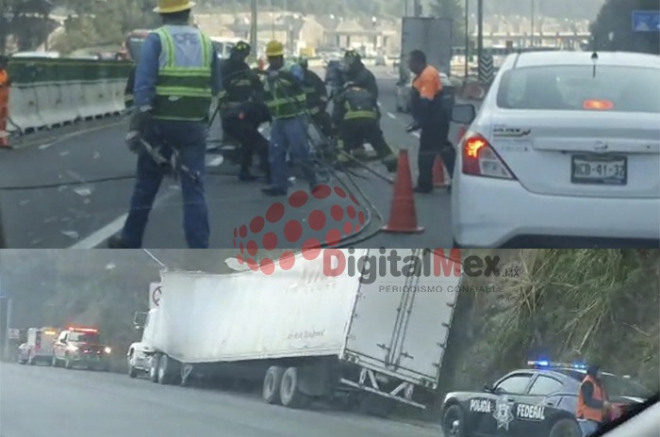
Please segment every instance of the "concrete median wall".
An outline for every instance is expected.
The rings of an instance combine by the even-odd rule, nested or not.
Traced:
[[[47,129],[79,121],[119,114],[124,111],[124,90],[131,66],[128,62],[64,59],[22,58],[10,59],[8,70],[11,81],[8,104],[8,118],[5,130],[11,134],[21,134],[42,129]]]

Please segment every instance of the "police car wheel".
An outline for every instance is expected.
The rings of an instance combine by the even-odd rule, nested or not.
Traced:
[[[443,432],[446,437],[467,437],[465,426],[464,415],[463,409],[457,405],[450,405],[445,411],[443,415],[442,424]]]
[[[576,421],[572,419],[561,419],[555,423],[552,427],[550,431],[549,437],[581,437],[582,435],[581,429]]]

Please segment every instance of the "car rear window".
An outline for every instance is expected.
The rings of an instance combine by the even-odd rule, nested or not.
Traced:
[[[500,108],[522,110],[554,110],[639,112],[652,113],[660,113],[660,69],[622,66],[596,65],[595,76],[593,66],[552,66],[516,68],[505,72],[497,96],[497,104]]]

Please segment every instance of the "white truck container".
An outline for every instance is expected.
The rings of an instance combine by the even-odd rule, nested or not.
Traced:
[[[278,270],[271,275],[255,272],[220,275],[186,272],[163,272],[162,277],[162,296],[159,307],[150,311],[141,342],[131,345],[128,354],[130,374],[134,378],[140,371],[149,373],[153,382],[187,384],[191,377],[228,376],[247,379],[258,379],[263,385],[263,397],[266,402],[291,407],[303,407],[316,398],[349,398],[373,413],[386,414],[397,401],[425,409],[422,393],[436,389],[449,328],[451,324],[460,276],[421,274],[410,277],[386,275],[367,281],[347,269],[334,275],[328,274],[328,269],[337,267],[331,251],[325,250],[317,259],[309,261],[299,256],[290,271]],[[425,251],[404,249],[396,252],[418,264],[433,257]],[[351,255],[356,259],[362,256],[386,257],[377,250],[355,250]],[[350,252],[341,251],[347,259]]]
[[[428,64],[434,66],[442,75],[443,84],[448,85],[451,74],[452,45],[453,33],[453,21],[448,18],[424,17],[402,17],[401,55],[398,68],[399,78],[396,88],[396,105],[398,111],[410,112],[411,96],[413,75],[407,64],[407,57],[412,50],[422,50],[426,55]]]

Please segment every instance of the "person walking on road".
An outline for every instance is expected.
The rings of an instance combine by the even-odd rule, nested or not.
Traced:
[[[587,370],[586,375],[581,384],[577,403],[576,416],[579,425],[582,431],[583,437],[587,437],[596,431],[605,421],[610,408],[610,404],[607,400],[607,394],[600,378],[600,370],[598,366],[592,365]]]
[[[456,155],[456,151],[447,138],[450,124],[450,116],[443,104],[443,87],[438,70],[434,66],[428,65],[425,53],[419,50],[414,50],[409,54],[408,63],[409,68],[416,76],[413,82],[412,111],[414,123],[406,129],[410,132],[421,129],[418,156],[418,181],[415,191],[419,193],[431,193],[433,189],[433,168],[436,157],[440,155],[452,179]]]
[[[180,178],[183,200],[185,237],[189,248],[208,248],[210,235],[209,220],[203,181],[209,114],[213,98],[222,88],[219,60],[210,38],[190,24],[190,14],[194,3],[187,0],[159,0],[159,6],[153,10],[162,16],[163,26],[149,34],[144,43],[136,69],[134,93],[135,102],[127,142],[129,149],[138,155],[136,181],[127,218],[121,233],[108,241],[109,248],[140,248],[150,212],[164,176],[172,170]]]
[[[9,88],[11,84],[9,74],[7,69],[8,65],[8,61],[7,57],[0,55],[0,147],[7,146],[9,145],[7,127],[9,115],[8,111],[9,101]]]
[[[289,186],[289,168],[287,164],[287,153],[289,153],[293,161],[301,166],[304,175],[313,191],[316,186],[317,181],[308,141],[308,130],[306,97],[303,88],[304,72],[298,63],[284,63],[284,45],[278,41],[272,41],[267,44],[266,53],[269,65],[266,71],[266,78],[264,86],[265,96],[265,102],[268,107],[272,118],[269,154],[271,167],[272,185],[262,189],[265,194],[271,196],[286,196]]]
[[[230,57],[222,63],[223,91],[219,94],[220,111],[223,131],[228,135],[234,138],[240,144],[241,150],[239,181],[252,181],[258,178],[251,173],[255,150],[260,157],[260,167],[266,179],[270,184],[270,168],[268,162],[268,141],[259,131],[259,126],[263,123],[269,121],[268,110],[263,102],[263,85],[256,72],[252,70],[246,61],[251,51],[250,45],[240,40],[231,50]]]

